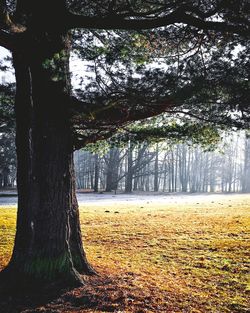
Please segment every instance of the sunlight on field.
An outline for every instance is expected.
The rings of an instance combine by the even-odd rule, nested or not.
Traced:
[[[90,204],[80,209],[83,235],[87,253],[90,261],[101,275],[115,278],[117,291],[109,285],[111,292],[109,302],[109,310],[93,310],[87,308],[86,312],[106,312],[110,311],[133,312],[248,312],[249,303],[250,287],[248,282],[250,238],[250,195],[227,196],[214,198],[207,196],[198,201],[177,203],[159,203],[146,201],[142,204]],[[14,236],[15,220],[15,209],[9,209],[0,208],[0,269],[6,264],[10,256]],[[119,305],[123,298],[122,311]]]
[[[16,217],[16,209],[9,207],[0,207],[0,270],[7,264],[11,254],[13,245],[15,231]]]

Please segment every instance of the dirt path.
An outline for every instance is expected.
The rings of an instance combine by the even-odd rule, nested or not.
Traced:
[[[105,193],[97,193],[99,194],[91,193],[77,193],[78,202],[80,206],[81,205],[92,203],[94,204],[123,203],[143,204],[148,203],[155,203],[182,204],[187,204],[208,203],[213,201],[218,202],[228,201],[228,199],[236,199],[240,195],[238,194],[188,194],[178,193],[174,194],[144,193],[123,194]],[[0,196],[0,206],[12,206],[17,204],[17,197],[13,191],[13,196],[9,197],[2,192],[0,193],[5,196]],[[250,194],[241,194],[240,197],[248,197]]]

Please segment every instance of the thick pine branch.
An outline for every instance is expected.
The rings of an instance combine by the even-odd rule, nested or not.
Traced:
[[[247,21],[238,25],[235,25],[220,21],[207,21],[199,17],[194,16],[190,13],[186,13],[181,9],[177,9],[177,10],[167,15],[162,17],[148,18],[142,18],[140,19],[132,17],[132,18],[120,16],[119,14],[111,16],[103,17],[90,17],[79,15],[73,14],[69,14],[66,21],[68,28],[101,29],[110,29],[133,30],[152,29],[166,26],[171,25],[177,23],[185,24],[191,26],[204,30],[208,30],[225,33],[232,33],[241,35],[245,36],[249,36],[250,30],[249,26],[249,22]]]
[[[92,125],[97,125],[97,123],[101,125],[107,125],[120,124],[132,121],[139,120],[158,115],[170,109],[173,105],[172,101],[169,99],[164,100],[159,103],[153,103],[145,99],[141,99],[140,103],[134,102],[133,99],[126,99],[126,98],[118,100],[117,101],[113,100],[109,103],[88,104],[79,100],[74,97],[71,97],[71,105],[72,119],[76,121],[81,121],[84,116],[84,122],[91,126]]]
[[[207,31],[211,30],[220,33],[231,33],[240,35],[245,37],[249,37],[250,31],[250,22],[246,19],[238,17],[237,23],[233,23],[222,21],[209,21],[205,18],[212,16],[217,13],[215,9],[211,12],[204,14],[196,8],[183,5],[170,13],[163,15],[157,15],[146,13],[141,15],[130,12],[125,14],[111,11],[110,15],[89,17],[90,16],[79,15],[67,12],[65,1],[58,0],[50,6],[47,18],[47,24],[44,24],[44,28],[61,30],[78,28],[87,29],[110,29],[133,30],[152,29],[175,24],[182,24],[192,26],[198,29]],[[10,50],[19,49],[20,45],[15,42],[13,34],[25,32],[26,27],[22,25],[13,22],[8,14],[6,7],[6,1],[0,0],[0,45]],[[16,16],[21,17],[24,4],[18,1]],[[39,10],[32,6],[34,10],[34,18],[37,19],[35,16]],[[57,19],[54,18],[55,12],[57,13]],[[31,6],[31,0],[26,2]],[[44,19],[37,22],[43,23]],[[44,5],[38,7],[43,9]],[[165,14],[163,9],[162,14]]]
[[[145,102],[138,104],[129,102],[128,100],[107,105],[106,106],[102,104],[96,105],[88,104],[80,101],[72,96],[71,101],[72,121],[74,132],[74,145],[76,149],[89,143],[92,143],[98,140],[106,139],[112,136],[117,131],[117,127],[121,127],[135,121],[141,120],[158,115],[170,109],[174,104],[168,99],[159,103],[149,103]]]

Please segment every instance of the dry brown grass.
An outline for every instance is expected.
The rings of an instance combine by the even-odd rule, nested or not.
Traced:
[[[87,254],[90,261],[100,273],[100,277],[90,278],[84,287],[65,294],[56,300],[37,309],[28,312],[188,312],[248,312],[250,289],[248,278],[249,269],[250,227],[250,195],[228,195],[223,197],[206,197],[198,202],[192,202],[177,204],[167,204],[147,202],[143,205],[127,204],[112,205],[104,204],[89,204],[81,209],[81,220]],[[6,209],[0,208],[0,268],[5,266],[10,256],[13,243],[15,219],[15,209]]]

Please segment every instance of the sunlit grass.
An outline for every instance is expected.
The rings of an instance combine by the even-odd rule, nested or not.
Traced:
[[[11,255],[14,239],[15,230],[16,222],[16,209],[12,207],[0,207],[0,270],[5,266],[6,266],[8,262]]]
[[[89,204],[81,209],[81,221],[86,251],[90,261],[100,274],[118,278],[116,287],[123,291],[125,298],[122,312],[248,312],[249,303],[250,287],[248,280],[249,267],[250,235],[250,195],[229,196],[212,200],[208,197],[193,203],[159,204],[146,201],[144,205],[132,204]],[[0,208],[0,269],[6,265],[10,256],[14,238],[15,220],[15,209]],[[119,306],[114,299],[113,310]],[[95,309],[93,312],[102,312]]]

